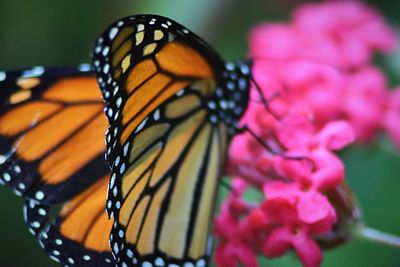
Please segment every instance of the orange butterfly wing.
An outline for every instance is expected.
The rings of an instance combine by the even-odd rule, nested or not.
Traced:
[[[0,83],[0,181],[9,186],[18,194],[28,198],[24,209],[26,223],[31,233],[38,236],[40,242],[51,258],[65,265],[72,266],[114,266],[108,240],[112,222],[108,218],[105,209],[107,186],[109,175],[109,170],[104,157],[104,133],[106,129],[106,121],[102,110],[104,106],[96,79],[84,64],[78,69],[69,69],[65,68],[51,69],[35,68],[31,70],[4,73],[4,79]],[[61,212],[55,204],[62,204]],[[54,223],[51,213],[56,213]]]
[[[107,147],[107,159],[112,169],[106,208],[115,221],[110,238],[112,249],[119,266],[206,266],[210,256],[212,245],[209,235],[219,181],[230,135],[234,133],[237,120],[244,110],[247,100],[249,79],[248,66],[243,64],[243,71],[231,62],[227,67],[211,48],[198,37],[177,23],[154,14],[126,18],[114,23],[98,40],[94,53],[94,65],[106,104],[105,110],[110,126],[106,135]],[[230,81],[226,77],[236,77],[236,81]]]
[[[44,70],[36,68],[36,73],[32,71],[12,72],[7,73],[5,80],[0,82],[0,181],[9,186],[18,194],[28,198],[32,198],[41,203],[52,204],[61,203],[83,190],[101,176],[108,172],[108,167],[104,164],[103,155],[105,149],[103,138],[107,123],[102,112],[104,106],[96,80],[91,73],[70,69],[62,69]]]

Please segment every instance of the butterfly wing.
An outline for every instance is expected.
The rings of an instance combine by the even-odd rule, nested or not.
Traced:
[[[105,209],[106,196],[108,180],[109,176],[107,175],[68,202],[63,205],[55,221],[50,221],[50,213],[55,212],[58,208],[51,208],[50,206],[39,204],[34,200],[28,200],[24,207],[25,220],[31,233],[37,236],[41,245],[49,256],[56,261],[66,266],[115,266],[111,253],[109,242],[109,234],[111,230],[112,221],[108,219]]]
[[[50,257],[64,265],[73,266],[114,266],[108,240],[112,222],[108,218],[105,209],[109,168],[104,159],[104,134],[107,124],[102,111],[104,105],[96,79],[87,64],[76,68],[45,69],[37,67],[30,70],[2,73],[0,85],[0,158],[1,182],[13,188],[16,193],[28,198],[24,209],[25,219],[30,232],[38,237],[41,244]],[[56,217],[54,223],[52,217]]]
[[[84,66],[80,69],[49,69],[37,68],[23,71],[4,73],[4,79],[0,83],[0,182],[9,186],[18,194],[33,199],[43,204],[57,204],[69,199],[87,187],[109,171],[105,163],[103,153],[105,149],[103,138],[107,123],[102,112],[104,106],[96,80],[91,72],[85,71]]]
[[[129,17],[113,24],[98,40],[94,54],[94,64],[107,106],[105,110],[110,124],[106,139],[107,143],[107,159],[112,168],[107,205],[107,210],[115,221],[110,238],[114,255],[120,266],[162,266],[170,265],[206,266],[211,252],[211,243],[208,238],[215,203],[218,181],[225,156],[228,137],[227,128],[224,122],[219,122],[215,108],[215,96],[218,92],[217,84],[224,64],[208,46],[196,36],[180,25],[165,18],[151,15]]]

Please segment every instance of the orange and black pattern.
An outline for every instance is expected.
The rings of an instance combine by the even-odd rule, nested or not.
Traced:
[[[59,204],[75,195],[95,181],[90,178],[103,176],[108,170],[104,161],[103,153],[105,149],[103,138],[104,133],[101,129],[106,129],[107,123],[102,112],[104,106],[98,86],[92,73],[75,69],[55,69],[47,70],[37,67],[31,70],[4,73],[5,77],[0,83],[0,181],[9,186],[18,194],[45,204]]]
[[[216,194],[229,140],[237,131],[237,123],[247,104],[250,74],[250,62],[224,63],[213,50],[198,37],[182,26],[166,18],[154,15],[143,15],[130,17],[117,21],[106,30],[97,41],[94,51],[94,66],[106,105],[105,110],[109,123],[106,139],[107,147],[106,158],[112,170],[108,191],[107,210],[114,221],[110,237],[112,251],[119,266],[191,266],[202,267],[207,265],[212,251],[212,241],[209,235],[215,206]]]
[[[24,210],[25,219],[30,232],[38,237],[41,244],[50,257],[66,266],[115,266],[107,239],[112,225],[105,211],[105,206],[109,169],[104,159],[104,135],[107,125],[103,112],[104,105],[98,85],[89,65],[81,65],[77,68],[59,68],[45,69],[39,66],[29,70],[0,73],[0,182],[11,187],[15,193],[27,198]],[[51,210],[56,214],[54,220],[50,215]]]
[[[109,243],[109,234],[111,230],[112,222],[108,217],[105,210],[106,193],[109,175],[107,175],[62,206],[61,210],[54,221],[50,217],[51,212],[58,212],[59,207],[52,207],[38,203],[34,200],[27,200],[24,209],[24,216],[29,229],[31,233],[37,236],[41,245],[52,259],[66,266],[115,266]]]

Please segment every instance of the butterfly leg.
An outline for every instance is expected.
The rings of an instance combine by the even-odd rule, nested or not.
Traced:
[[[269,144],[259,136],[250,128],[249,129],[248,125],[243,125],[242,127],[237,129],[237,130],[239,134],[245,132],[249,133],[256,141],[270,153],[275,156],[279,156],[286,159],[297,160],[307,160],[307,158],[302,156],[293,156],[287,155],[282,151],[276,151],[280,148],[277,147],[277,145],[275,149]]]

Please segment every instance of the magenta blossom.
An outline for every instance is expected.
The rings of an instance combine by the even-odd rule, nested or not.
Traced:
[[[216,252],[216,262],[219,267],[236,267],[239,263],[246,267],[258,267],[257,255],[263,255],[268,258],[278,257],[291,250],[295,252],[302,264],[307,267],[318,267],[323,260],[323,249],[336,246],[349,239],[348,235],[351,224],[359,223],[359,214],[345,182],[345,165],[335,153],[356,141],[369,143],[381,129],[387,131],[393,140],[400,148],[400,88],[390,93],[384,73],[372,64],[371,59],[376,52],[388,52],[395,44],[394,32],[379,13],[361,2],[341,1],[306,4],[295,10],[290,23],[267,23],[255,27],[250,34],[250,54],[254,61],[252,72],[260,90],[252,87],[249,105],[240,123],[247,126],[257,135],[258,139],[248,132],[234,137],[229,150],[226,173],[235,177],[232,183],[232,191],[224,203],[216,219],[214,232],[219,241]],[[250,188],[260,193],[260,199],[257,203],[246,200],[243,193]],[[268,103],[263,103],[259,90]]]
[[[268,23],[257,26],[251,33],[250,51],[254,58],[302,59],[306,58],[319,62],[336,65],[345,68],[354,68],[369,63],[374,52],[388,52],[395,46],[395,35],[393,29],[387,25],[380,13],[361,2],[353,1],[329,1],[318,4],[304,4],[294,11],[291,24],[274,24]]]

